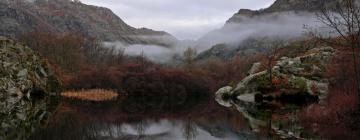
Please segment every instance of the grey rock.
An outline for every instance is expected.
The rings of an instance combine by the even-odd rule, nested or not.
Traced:
[[[249,71],[248,74],[251,75],[255,73],[260,69],[261,65],[261,63],[259,62],[256,63],[255,62]]]
[[[233,90],[229,91],[231,88],[226,87],[221,89],[217,92],[218,97],[221,95],[226,94],[233,96],[237,96],[238,100],[245,102],[254,102],[256,96],[277,98],[281,99],[284,95],[285,96],[291,95],[295,99],[299,94],[299,97],[305,94],[308,96],[315,96],[322,100],[326,98],[328,91],[328,84],[323,76],[325,69],[326,65],[329,61],[330,56],[334,53],[334,50],[329,48],[318,48],[311,50],[306,55],[293,58],[284,58],[280,59],[276,65],[272,69],[273,79],[277,79],[277,82],[273,83],[274,82],[269,80],[269,71],[264,71],[249,75],[242,80]],[[223,105],[221,98],[219,98],[215,99]],[[326,54],[323,52],[328,52],[329,56]],[[232,105],[226,104],[227,107]],[[272,91],[277,91],[273,93]],[[226,101],[227,103],[230,101]]]
[[[60,84],[54,74],[49,68],[47,64],[41,59],[29,48],[6,38],[0,36],[0,105],[0,122],[1,126],[0,137],[1,140],[8,140],[6,139],[19,140],[26,139],[35,129],[45,117],[40,114],[50,115],[51,110],[48,110],[50,103],[49,98],[49,93],[54,92],[59,92]],[[44,73],[42,77],[36,77],[37,73]],[[42,98],[32,99],[34,95],[44,97]]]
[[[231,99],[229,98],[233,95],[232,94],[231,92],[233,88],[229,86],[225,86],[227,87],[224,87],[218,90],[215,94],[215,97],[217,98],[215,98],[218,103],[226,107],[230,107],[232,106],[230,102]],[[224,99],[224,97],[228,97],[228,99]]]

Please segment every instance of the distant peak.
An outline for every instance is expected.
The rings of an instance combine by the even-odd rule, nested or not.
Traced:
[[[270,7],[263,9],[257,10],[241,9],[231,18],[226,22],[229,23],[234,23],[243,21],[243,17],[252,17],[258,15],[262,15],[279,12],[287,12],[291,11],[300,12],[313,12],[318,10],[322,8],[319,8],[323,6],[326,7],[333,7],[335,6],[337,2],[341,1],[343,0],[328,0],[324,1],[320,0],[276,0]]]

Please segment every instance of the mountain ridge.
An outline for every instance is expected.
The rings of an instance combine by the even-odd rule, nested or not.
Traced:
[[[241,17],[243,16],[248,17],[261,16],[272,13],[281,12],[286,12],[290,11],[299,12],[314,12],[320,10],[320,7],[327,7],[327,8],[336,6],[336,2],[342,1],[340,0],[325,0],[327,1],[321,0],[276,0],[272,5],[266,8],[258,10],[242,9],[241,9],[236,13],[227,21],[226,20],[226,24],[240,22],[242,21]]]
[[[129,44],[155,44],[169,46],[178,40],[175,37],[163,31],[156,31],[145,28],[135,28],[125,23],[121,18],[114,14],[111,10],[107,8],[89,5],[84,4],[78,1],[68,0],[0,0],[0,24],[0,35],[15,37],[27,32],[35,31],[54,32],[79,32],[86,37],[99,39],[103,41],[120,41]],[[171,40],[165,43],[164,40]],[[158,39],[160,38],[166,38],[164,39]]]
[[[255,41],[256,43],[256,38],[267,37],[271,37],[282,38],[286,40],[299,39],[303,38],[303,25],[313,25],[316,19],[314,13],[322,8],[327,8],[331,9],[337,6],[337,4],[342,0],[276,0],[273,4],[266,8],[257,10],[241,9],[230,18],[226,22],[222,28],[214,30],[205,35],[197,41],[196,47],[201,48],[208,48],[200,54],[201,58],[217,57],[223,59],[228,59],[238,55],[242,56],[247,54],[250,55],[260,50],[264,51],[261,46],[253,46],[248,42]],[[220,44],[226,44],[227,48],[215,48]],[[223,54],[228,54],[232,56],[219,55],[219,51]],[[212,50],[216,50],[214,54]]]

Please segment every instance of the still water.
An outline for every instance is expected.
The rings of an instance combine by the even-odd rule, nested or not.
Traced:
[[[244,118],[240,112],[234,109],[225,108],[219,105],[212,99],[202,99],[190,100],[180,103],[169,103],[161,101],[150,101],[146,102],[135,98],[104,102],[93,102],[63,99],[49,124],[42,129],[34,133],[30,140],[228,140],[251,139],[266,139],[267,134],[261,134],[253,131],[246,118]]]

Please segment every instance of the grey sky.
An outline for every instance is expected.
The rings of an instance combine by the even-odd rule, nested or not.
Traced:
[[[83,3],[106,7],[112,10],[128,24],[134,27],[145,27],[153,29],[166,31],[181,39],[196,39],[200,37],[213,29],[220,28],[225,22],[229,18],[240,9],[244,8],[251,9],[258,9],[267,7],[272,4],[275,0],[81,0]]]

